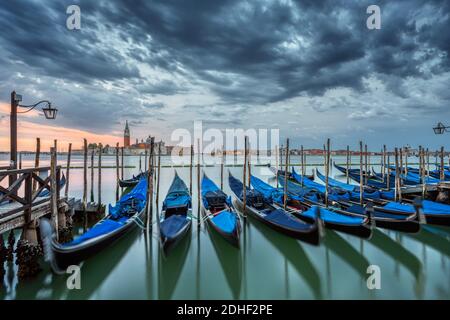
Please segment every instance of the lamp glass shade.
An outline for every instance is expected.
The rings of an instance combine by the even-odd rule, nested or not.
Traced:
[[[42,109],[46,118],[52,120],[56,118],[57,113],[58,109],[50,107],[52,106],[50,105],[47,107]]]

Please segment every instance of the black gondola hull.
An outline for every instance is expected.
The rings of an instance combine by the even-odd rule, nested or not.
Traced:
[[[380,228],[387,229],[395,231],[399,231],[407,233],[416,233],[420,231],[420,224],[417,220],[405,221],[381,220],[379,220],[375,219],[375,225]]]
[[[372,234],[372,230],[370,225],[368,222],[359,226],[349,225],[328,222],[321,220],[326,228],[356,236],[366,239],[370,238]],[[300,219],[309,223],[313,223],[315,221],[309,217],[302,215],[300,211],[294,211],[293,214]],[[301,202],[297,200],[292,200],[294,207],[299,208],[299,210],[304,210],[310,206],[305,205]]]
[[[427,224],[436,225],[446,226],[450,226],[450,215],[433,215],[425,214],[426,222]]]
[[[224,232],[223,230],[219,228],[212,222],[210,218],[206,218],[206,221],[208,225],[208,230],[212,229],[215,233],[216,232],[220,235],[228,242],[235,247],[239,249],[240,247],[240,240],[239,242],[240,236],[240,222],[239,218],[237,224],[235,231],[231,233]],[[207,212],[203,205],[202,207],[202,216],[206,217],[207,213]]]
[[[313,245],[318,245],[320,242],[320,235],[319,230],[317,225],[311,226],[311,228],[304,231],[300,231],[282,227],[267,220],[263,218],[252,208],[247,206],[245,212],[254,218],[263,223],[269,227],[287,236],[309,243]],[[243,210],[243,201],[236,197],[235,203],[241,212]]]
[[[92,241],[87,244],[82,244],[72,248],[63,246],[53,241],[52,246],[55,261],[60,270],[65,270],[69,266],[78,264],[96,254],[102,250],[108,247],[132,230],[137,227],[136,223],[132,221],[129,221],[122,227],[107,235],[96,240]],[[144,215],[145,209],[144,209],[136,216],[140,218]]]
[[[178,233],[172,237],[166,237],[160,233],[160,241],[162,250],[165,256],[167,256],[172,250],[174,248],[182,241],[189,232],[191,230],[192,220],[188,220],[188,222],[184,227],[180,229]]]

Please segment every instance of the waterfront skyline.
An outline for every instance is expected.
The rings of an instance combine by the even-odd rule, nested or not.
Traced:
[[[73,31],[66,28],[66,4],[54,1],[44,3],[20,0],[3,4],[0,10],[0,65],[3,71],[0,77],[0,150],[9,150],[9,96],[11,89],[23,94],[25,104],[44,98],[51,100],[60,110],[56,121],[48,122],[34,113],[19,116],[19,150],[34,149],[35,137],[40,135],[44,148],[49,147],[56,136],[62,145],[69,142],[79,145],[84,137],[89,141],[112,145],[122,141],[123,125],[128,118],[135,137],[145,137],[151,134],[171,145],[170,135],[177,127],[192,130],[194,120],[202,120],[206,128],[279,128],[281,138],[290,137],[293,145],[303,144],[309,148],[319,147],[329,136],[337,149],[349,144],[355,150],[360,139],[367,143],[370,149],[377,150],[385,143],[390,147],[408,144],[416,148],[419,144],[436,149],[442,145],[449,147],[447,135],[435,136],[431,128],[439,121],[450,120],[448,85],[450,81],[449,42],[449,3],[445,1],[426,2],[421,0],[393,2],[378,1],[382,14],[381,30],[367,30],[366,25],[368,2],[326,1],[319,3],[307,1],[265,1],[264,5],[223,0],[212,5],[207,1],[184,2],[164,1],[144,2],[122,1],[76,1],[81,9],[81,30]]]

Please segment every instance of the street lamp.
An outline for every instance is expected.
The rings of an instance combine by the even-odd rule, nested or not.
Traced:
[[[441,134],[442,134],[447,131],[449,130],[446,130],[450,128],[450,126],[445,126],[440,122],[439,122],[436,127],[433,128],[434,132],[436,135]]]
[[[34,104],[30,105],[21,105],[20,103],[22,100],[22,95],[18,94],[14,91],[11,94],[11,102],[10,125],[10,165],[11,169],[17,169],[17,113],[25,113],[29,112],[34,109],[40,105],[45,105],[42,109],[46,119],[56,119],[57,109],[52,107],[51,102],[47,100],[42,100]],[[9,180],[10,186],[16,179],[16,175],[11,175]],[[22,111],[18,111],[18,108],[25,109]]]

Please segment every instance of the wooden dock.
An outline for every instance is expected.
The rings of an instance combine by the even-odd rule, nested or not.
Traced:
[[[8,203],[0,205],[0,235],[14,229],[19,228],[23,228],[26,224],[25,213],[21,207],[18,203],[10,202],[12,203]],[[50,197],[44,199],[39,199],[36,204],[32,204],[30,215],[31,221],[34,221],[44,216],[50,215],[52,210],[50,201]],[[59,200],[57,205],[58,211],[68,211],[70,207],[65,198]]]

